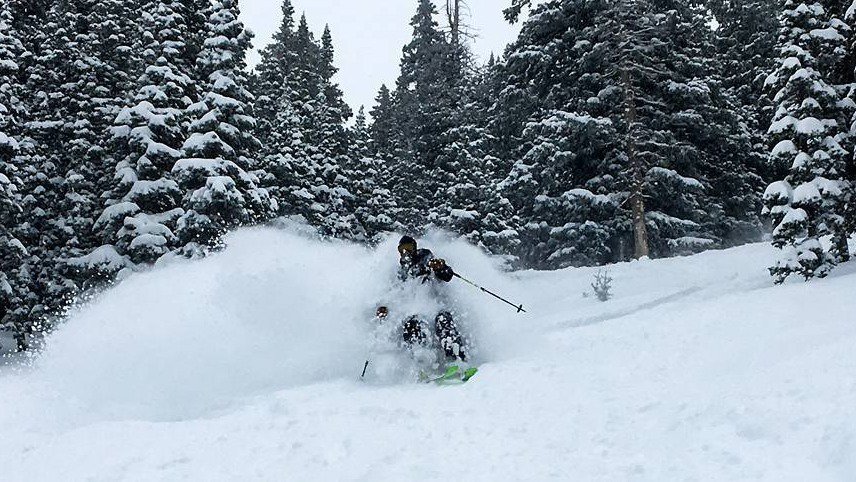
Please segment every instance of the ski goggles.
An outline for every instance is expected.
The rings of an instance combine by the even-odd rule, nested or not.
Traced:
[[[405,243],[398,246],[398,251],[401,256],[403,256],[407,254],[411,254],[416,251],[416,245],[412,243]]]

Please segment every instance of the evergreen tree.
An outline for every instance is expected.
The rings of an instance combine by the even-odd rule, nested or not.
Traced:
[[[856,112],[854,112],[850,126],[850,146],[853,151],[853,155],[850,159],[847,167],[845,177],[849,182],[852,189],[847,209],[845,213],[845,232],[851,233],[851,238],[856,231],[856,147],[853,146],[854,138],[856,138]],[[856,37],[853,36],[856,31],[856,2],[853,2],[844,13],[845,20],[850,28],[851,40],[848,47],[845,65],[841,69],[847,69],[854,80],[854,84],[856,84]],[[851,90],[848,100],[856,103],[856,86]]]
[[[360,158],[369,155],[370,151],[370,141],[371,141],[367,119],[364,106],[361,106],[357,113],[354,123],[349,132],[350,155],[354,158]]]
[[[391,156],[393,152],[393,140],[395,137],[395,124],[393,106],[391,93],[384,83],[379,90],[378,94],[375,99],[375,104],[370,113],[372,119],[372,123],[369,129],[371,136],[371,149],[376,155]]]
[[[511,0],[511,5],[503,11],[505,17],[508,21],[512,23],[516,23],[519,19],[524,9],[530,6],[533,0]]]
[[[588,2],[577,0],[555,0],[536,7],[517,41],[508,48],[505,62],[496,68],[501,81],[493,90],[497,95],[489,128],[498,141],[494,150],[498,158],[516,161],[504,185],[506,196],[520,215],[519,231],[525,251],[521,253],[525,263],[544,267],[608,262],[649,255],[667,256],[748,241],[760,235],[756,211],[761,183],[745,153],[748,136],[732,112],[734,101],[716,78],[715,60],[710,57],[712,39],[704,11],[681,2],[638,0],[614,2]],[[747,194],[737,197],[728,189],[737,182]]]
[[[252,95],[245,89],[244,58],[252,37],[239,20],[239,10],[235,0],[214,1],[208,11],[205,40],[197,62],[198,71],[206,78],[202,88],[203,95],[200,101],[189,107],[188,112],[194,118],[189,127],[189,138],[183,143],[184,158],[175,163],[172,173],[184,193],[183,202],[185,212],[178,220],[176,233],[187,255],[195,255],[207,248],[220,245],[220,237],[226,230],[245,224],[262,222],[270,217],[276,209],[266,190],[258,186],[258,178],[250,172],[256,167],[254,157],[259,148],[259,142],[252,134],[255,121],[252,115]]]
[[[21,344],[26,330],[20,318],[15,316],[15,312],[23,305],[27,294],[26,285],[22,285],[20,278],[23,258],[26,253],[24,246],[15,234],[22,212],[19,172],[16,164],[19,144],[16,138],[22,134],[22,109],[18,76],[20,67],[15,59],[20,59],[24,51],[24,47],[17,37],[18,33],[13,28],[12,12],[6,4],[0,7],[0,330],[11,330]]]
[[[319,83],[317,89],[311,89],[310,92],[317,92],[315,99],[309,104],[312,112],[305,117],[309,120],[306,131],[306,137],[312,149],[311,162],[318,175],[312,188],[316,202],[325,208],[316,224],[323,234],[341,238],[363,240],[366,236],[364,230],[354,215],[357,202],[355,195],[356,188],[354,184],[359,175],[355,161],[349,157],[348,136],[344,123],[353,113],[344,101],[342,92],[332,79],[337,71],[334,65],[334,50],[330,28],[326,26],[318,50],[318,66],[310,77]],[[300,31],[306,23],[302,18]]]
[[[785,175],[782,166],[768,164],[768,151],[766,133],[773,115],[773,107],[770,97],[764,94],[764,80],[775,69],[776,43],[778,28],[778,14],[780,2],[776,0],[712,0],[707,3],[719,25],[716,34],[717,61],[722,78],[722,85],[736,102],[735,110],[750,136],[751,150],[746,154],[752,157],[752,163],[760,169],[759,175],[766,179]]]
[[[365,238],[364,231],[354,215],[356,201],[354,184],[356,161],[349,156],[348,134],[344,123],[352,114],[333,78],[336,72],[332,34],[326,27],[319,44],[309,29],[306,17],[302,16],[295,30],[292,18],[293,10],[290,1],[283,4],[284,20],[272,44],[263,51],[256,82],[260,118],[260,136],[265,140],[263,164],[266,172],[260,179],[279,202],[281,215],[301,217],[324,235],[357,239]]]
[[[208,15],[211,4],[211,0],[180,0],[184,6],[185,20],[187,27],[186,37],[184,39],[183,58],[182,65],[188,72],[192,72],[191,78],[195,81],[196,97],[200,95],[200,81],[205,80],[203,74],[198,69],[198,64],[197,60],[200,56],[207,38],[207,24],[209,20]]]
[[[454,126],[444,133],[442,150],[432,176],[441,185],[430,211],[430,218],[433,223],[465,237],[471,242],[497,254],[511,254],[517,242],[515,233],[509,227],[515,220],[509,209],[510,205],[495,186],[504,176],[507,171],[498,176],[499,160],[489,153],[495,148],[496,141],[487,128],[489,115],[487,109],[491,102],[488,70],[482,68],[466,73],[462,68],[461,80],[456,88],[461,102],[452,119]],[[459,45],[458,50],[466,53],[465,46]]]
[[[363,106],[357,114],[354,126],[350,129],[351,147],[350,159],[353,159],[354,166],[351,183],[353,184],[355,200],[355,214],[366,233],[367,239],[371,240],[382,233],[394,231],[402,227],[394,222],[394,218],[396,210],[396,205],[391,191],[385,187],[385,180],[388,170],[388,165],[381,157],[377,157],[372,151],[370,134]]]
[[[18,237],[28,248],[22,272],[30,293],[26,303],[26,313],[19,313],[29,323],[43,321],[65,305],[79,290],[65,264],[66,259],[84,254],[90,243],[92,217],[96,204],[94,176],[102,166],[97,161],[87,162],[88,147],[94,138],[91,121],[95,107],[89,100],[98,83],[83,80],[92,71],[93,59],[83,51],[87,41],[85,34],[78,35],[75,29],[86,22],[80,18],[81,11],[66,2],[34,4],[18,11],[26,49],[24,101],[28,117],[19,155],[23,190],[22,208],[29,214],[18,227]],[[91,83],[78,92],[81,83]],[[98,151],[94,148],[90,154],[97,157]],[[85,157],[71,156],[71,152]]]
[[[256,96],[255,111],[258,121],[256,134],[263,146],[262,152],[266,155],[276,154],[282,148],[272,136],[282,135],[281,125],[275,122],[283,96],[293,96],[289,89],[292,85],[292,71],[298,60],[298,54],[294,47],[294,9],[290,0],[284,0],[282,4],[282,11],[283,19],[278,30],[274,35],[270,44],[261,51],[261,60],[256,70],[254,92]]]
[[[394,107],[395,137],[393,141],[393,155],[396,160],[392,173],[394,190],[402,210],[402,222],[411,229],[425,225],[429,217],[429,209],[442,186],[437,173],[438,159],[445,147],[445,135],[454,125],[455,114],[460,107],[459,100],[460,72],[455,51],[447,41],[434,18],[437,12],[431,0],[420,0],[416,13],[412,19],[413,35],[411,41],[404,47],[401,67],[393,102]]]
[[[56,164],[47,161],[48,152],[43,143],[52,137],[40,135],[48,130],[44,121],[50,111],[47,107],[50,102],[55,106],[60,82],[57,73],[49,67],[58,67],[58,62],[48,62],[59,54],[55,50],[57,38],[46,34],[55,27],[56,9],[51,2],[18,2],[11,4],[14,29],[23,46],[23,52],[15,60],[22,86],[20,97],[26,117],[20,118],[20,124],[23,128],[18,139],[17,163],[23,186],[21,203],[23,211],[29,213],[15,228],[16,237],[29,249],[23,257],[20,275],[22,285],[27,288],[23,304],[12,307],[12,322],[23,328],[42,318],[46,310],[41,303],[48,300],[48,291],[56,275],[54,269],[56,265],[48,251],[57,235],[49,209],[52,204],[45,201],[55,184]],[[24,345],[23,339],[19,337],[20,343]]]
[[[846,129],[841,120],[849,117],[839,93],[829,79],[834,78],[830,69],[836,63],[823,57],[842,51],[846,41],[846,26],[819,3],[809,5],[788,0],[780,17],[780,54],[777,70],[765,81],[777,107],[769,132],[772,146],[771,159],[789,166],[787,177],[770,185],[765,194],[765,211],[772,215],[775,226],[773,244],[781,250],[781,256],[771,271],[777,282],[782,282],[793,273],[809,278],[826,276],[835,265],[849,258],[844,209],[853,188],[846,178],[847,163],[853,158],[846,148]],[[824,247],[822,239],[831,235],[833,245],[828,249]]]
[[[94,225],[105,245],[99,248],[100,260],[113,259],[107,266],[91,266],[98,275],[109,277],[116,273],[104,272],[105,267],[113,270],[152,262],[178,247],[174,224],[184,211],[179,207],[182,193],[170,174],[173,166],[182,156],[180,149],[186,136],[184,114],[194,94],[192,74],[185,60],[186,39],[188,35],[187,12],[182,3],[176,0],[153,0],[143,4],[142,28],[143,56],[147,66],[137,82],[137,96],[117,116],[114,129],[119,155],[114,170],[115,186],[102,195],[108,204]],[[105,258],[112,248],[115,255]]]
[[[65,167],[65,192],[57,209],[65,218],[65,228],[70,236],[67,257],[81,256],[98,244],[91,229],[100,209],[98,200],[106,185],[105,181],[112,166],[107,154],[110,137],[109,128],[126,99],[130,87],[129,72],[134,65],[131,41],[125,33],[130,27],[131,10],[120,0],[97,1],[86,0],[71,2],[60,2],[62,19],[69,24],[62,48],[68,57],[64,66],[68,81],[60,86],[63,95],[64,135],[67,144],[59,159]],[[73,278],[77,278],[73,272],[68,274]]]
[[[708,18],[703,8],[684,6],[670,10],[672,16],[666,36],[672,40],[671,66],[672,74],[666,86],[665,99],[669,108],[669,128],[674,134],[678,145],[672,147],[668,168],[699,181],[701,190],[694,194],[692,189],[685,190],[696,199],[687,199],[685,205],[692,208],[682,216],[699,224],[688,237],[671,239],[668,251],[673,254],[693,253],[711,246],[726,247],[761,239],[761,195],[765,185],[761,176],[766,173],[763,161],[753,149],[758,136],[743,121],[738,100],[725,85],[720,75],[719,57],[713,54],[714,34],[707,26]],[[655,187],[664,200],[680,198],[686,194]]]

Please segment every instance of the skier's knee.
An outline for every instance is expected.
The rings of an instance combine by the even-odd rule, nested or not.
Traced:
[[[426,344],[428,337],[423,329],[423,325],[417,316],[412,316],[405,321],[403,327],[403,339],[408,345],[419,344]]]
[[[452,314],[448,311],[444,311],[439,313],[435,319],[435,331],[441,347],[448,358],[455,358],[466,361],[465,345],[463,338],[454,322]]]
[[[448,311],[442,311],[436,316],[435,321],[435,328],[439,336],[441,331],[447,331],[454,330],[455,326],[454,324],[453,315]]]

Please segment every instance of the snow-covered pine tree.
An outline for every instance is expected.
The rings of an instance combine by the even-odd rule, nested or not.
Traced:
[[[553,1],[537,7],[531,19],[525,23],[519,38],[507,51],[505,61],[497,66],[498,84],[495,88],[497,101],[492,110],[491,130],[498,140],[496,152],[500,159],[511,161],[510,172],[500,184],[503,196],[510,201],[519,217],[520,257],[524,265],[544,268],[607,262],[622,255],[624,242],[618,242],[629,226],[625,216],[614,219],[616,210],[623,198],[615,175],[623,164],[619,158],[621,135],[617,128],[623,102],[621,84],[606,73],[614,73],[617,60],[603,58],[618,49],[618,32],[598,32],[596,25],[610,21],[603,4],[572,1]]]
[[[519,231],[522,261],[527,265],[540,268],[549,268],[601,264],[612,259],[616,232],[615,213],[619,204],[609,192],[602,194],[604,184],[609,188],[611,176],[603,168],[610,168],[610,164],[603,161],[615,159],[614,148],[610,140],[621,136],[616,133],[610,120],[556,110],[552,116],[528,123],[524,136],[532,144],[521,160],[516,162],[507,178],[502,182],[503,194],[513,202],[522,221]]]
[[[321,90],[312,105],[311,115],[307,116],[311,128],[307,130],[307,138],[310,148],[311,155],[308,159],[316,176],[311,182],[310,191],[313,195],[315,214],[313,224],[317,226],[322,234],[338,238],[355,239],[364,239],[364,231],[354,215],[355,202],[353,182],[358,174],[355,165],[347,155],[346,132],[338,109]]]
[[[493,101],[491,94],[493,85],[489,74],[494,64],[484,68],[474,67],[468,47],[462,43],[457,45],[457,60],[460,64],[450,77],[458,79],[457,84],[450,87],[456,91],[460,101],[459,107],[452,113],[453,126],[443,135],[443,144],[433,175],[438,185],[437,196],[432,204],[429,218],[434,224],[465,237],[471,242],[495,254],[511,255],[518,242],[516,231],[510,227],[517,221],[510,209],[510,205],[496,186],[505,176],[505,171],[498,175],[502,163],[489,153],[496,149],[496,140],[487,128],[489,121],[488,110]]]
[[[301,84],[295,73],[300,55],[297,49],[293,7],[290,0],[284,0],[281,7],[283,17],[279,28],[272,40],[261,52],[261,60],[252,78],[252,86],[255,97],[254,112],[257,118],[256,135],[262,144],[261,151],[263,172],[260,176],[260,182],[278,203],[280,214],[294,214],[292,193],[294,189],[308,173],[298,165],[298,158],[304,159],[301,111],[294,106],[297,95],[295,88]]]
[[[306,138],[312,149],[311,162],[319,175],[311,189],[317,202],[326,207],[326,211],[322,213],[318,225],[323,234],[340,238],[365,240],[365,231],[355,216],[356,205],[354,181],[358,178],[358,164],[349,157],[348,135],[345,126],[345,121],[351,117],[352,112],[343,99],[343,93],[333,79],[338,69],[334,65],[334,48],[330,28],[326,26],[321,39],[317,70],[311,77],[319,82],[315,99],[311,104],[312,108],[311,113],[306,117],[309,121]]]
[[[683,177],[675,171],[663,167],[668,155],[666,149],[674,142],[668,126],[667,104],[661,101],[664,85],[671,76],[666,63],[669,47],[665,29],[665,16],[657,12],[647,0],[623,0],[616,4],[604,26],[604,33],[616,40],[608,55],[600,58],[616,68],[606,70],[605,83],[620,92],[619,99],[605,98],[606,102],[620,100],[611,105],[610,116],[616,120],[624,137],[624,144],[621,149],[619,178],[628,180],[625,187],[628,196],[625,203],[629,209],[634,243],[633,254],[635,258],[647,257],[651,252],[651,228],[666,232],[665,236],[680,237],[684,228],[693,228],[697,225],[691,220],[671,212],[662,212],[648,202],[645,195],[652,194],[651,184],[669,184],[677,192],[701,188],[699,181]],[[653,183],[649,182],[649,174],[654,174]],[[654,221],[654,226],[649,226],[649,220]]]
[[[722,78],[722,85],[737,103],[734,109],[750,136],[751,149],[747,154],[753,159],[752,164],[761,168],[759,173],[765,180],[784,175],[784,171],[780,166],[768,164],[768,150],[766,132],[773,115],[773,107],[770,97],[763,92],[764,81],[775,67],[776,41],[778,30],[778,14],[781,2],[777,0],[709,0],[707,4],[719,24],[715,32],[718,69]]]
[[[429,210],[436,197],[441,197],[441,180],[436,178],[437,161],[444,147],[445,135],[454,125],[455,114],[460,106],[458,87],[461,80],[458,76],[460,71],[455,51],[445,37],[434,17],[438,13],[430,0],[420,0],[415,14],[411,21],[413,32],[412,40],[404,47],[400,73],[393,99],[395,131],[392,173],[393,191],[402,210],[400,221],[411,229],[424,227],[429,218]]]
[[[236,0],[214,0],[208,10],[204,44],[197,62],[198,70],[205,80],[200,101],[189,107],[187,112],[194,118],[189,127],[189,136],[182,146],[186,157],[175,163],[172,172],[183,192],[183,205],[185,212],[178,220],[176,233],[186,255],[193,256],[203,253],[205,249],[221,245],[221,236],[229,229],[240,225],[263,222],[271,217],[276,210],[276,204],[265,189],[259,187],[254,157],[259,149],[259,142],[252,134],[255,123],[252,113],[252,95],[246,90],[245,55],[250,43],[251,35],[239,20],[239,10]]]
[[[287,90],[291,85],[291,71],[297,63],[297,52],[294,47],[294,10],[291,0],[284,0],[281,7],[283,18],[278,30],[274,35],[271,42],[261,52],[261,60],[256,69],[254,78],[255,112],[257,119],[256,135],[263,146],[262,151],[263,155],[274,155],[281,152],[282,147],[271,137],[284,134],[280,131],[281,125],[276,125],[276,119],[283,96],[292,94]]]
[[[92,229],[95,218],[100,214],[101,206],[99,200],[113,167],[107,152],[111,137],[109,128],[129,94],[131,72],[136,66],[130,36],[131,18],[136,16],[126,3],[120,0],[84,0],[72,2],[60,2],[62,17],[70,29],[62,47],[69,57],[65,66],[69,81],[61,86],[66,117],[64,131],[67,142],[60,154],[60,160],[65,167],[66,191],[57,209],[63,215],[70,238],[66,245],[68,258],[83,255],[99,244]],[[68,275],[79,283],[84,282],[72,268]]]
[[[856,232],[856,147],[852,147],[853,151],[853,155],[850,159],[847,167],[845,177],[849,182],[854,192],[851,193],[847,209],[845,213],[845,231],[853,237]],[[847,69],[854,79],[856,79],[856,37],[853,36],[856,31],[856,0],[844,11],[844,17],[850,28],[851,40],[848,47],[845,65],[841,69]],[[849,130],[851,145],[856,137],[856,113],[853,114]],[[856,101],[856,87],[854,87],[848,97],[851,100]]]
[[[56,164],[47,161],[47,151],[43,144],[41,122],[48,114],[47,104],[51,101],[55,104],[55,96],[52,100],[47,94],[58,90],[58,75],[49,67],[58,66],[58,62],[48,62],[57,40],[46,33],[55,27],[55,9],[50,2],[10,2],[16,36],[23,45],[23,52],[15,60],[22,87],[19,92],[25,114],[19,121],[22,128],[18,141],[17,164],[23,185],[22,192],[22,209],[29,214],[15,228],[16,237],[29,247],[23,259],[20,273],[22,286],[26,286],[27,293],[21,306],[11,306],[13,321],[23,326],[30,326],[44,315],[45,309],[41,303],[48,299],[49,284],[53,279],[55,264],[50,262],[51,258],[43,260],[56,233],[49,224],[52,219],[48,210],[52,204],[44,201],[56,172]]]
[[[91,95],[103,87],[93,78],[85,79],[98,60],[78,41],[86,38],[86,34],[80,34],[75,30],[86,23],[77,7],[66,2],[28,2],[14,5],[17,25],[26,50],[22,58],[24,88],[22,94],[26,111],[23,137],[20,141],[19,164],[23,188],[22,208],[29,214],[17,228],[18,237],[28,248],[22,271],[30,292],[20,316],[29,324],[40,323],[67,303],[79,291],[65,263],[66,259],[84,254],[92,238],[91,223],[97,202],[96,177],[85,178],[79,171],[91,175],[104,166],[96,162],[88,162],[89,144],[95,136],[90,120],[95,117]],[[90,153],[98,157],[97,145]],[[72,150],[85,157],[71,156]],[[84,83],[82,91],[76,90]]]
[[[7,4],[0,5],[0,330],[11,331],[17,339],[22,341],[27,328],[16,314],[24,305],[27,294],[27,285],[21,282],[22,261],[27,249],[16,236],[15,231],[20,222],[22,211],[19,173],[16,164],[19,145],[17,138],[22,134],[21,116],[24,112],[21,105],[19,80],[20,68],[18,61],[24,52],[24,47],[17,37],[19,33],[14,30],[12,13]]]
[[[768,132],[771,140],[771,158],[790,167],[785,179],[771,184],[764,195],[765,211],[772,216],[775,226],[773,244],[781,250],[779,261],[769,270],[779,284],[794,272],[807,279],[826,276],[836,265],[848,258],[846,243],[847,233],[844,215],[845,205],[852,187],[844,176],[852,156],[842,144],[842,134],[847,129],[841,123],[846,105],[841,102],[840,94],[830,80],[833,76],[829,69],[832,64],[825,57],[841,50],[846,40],[845,26],[819,3],[805,3],[787,0],[780,16],[779,56],[777,69],[767,78],[766,85],[776,105],[775,116]],[[823,237],[832,237],[830,248],[825,247]]]
[[[666,252],[673,254],[688,254],[712,247],[727,247],[760,239],[762,234],[760,216],[761,194],[765,186],[760,174],[764,172],[763,163],[753,152],[753,134],[742,121],[737,101],[720,79],[719,57],[714,54],[714,34],[707,26],[709,18],[705,9],[682,2],[677,2],[667,13],[665,37],[671,40],[670,77],[665,87],[664,98],[669,114],[669,128],[675,140],[665,167],[698,181],[699,188],[686,188],[680,182],[675,190],[673,183],[653,181],[651,200],[666,207],[660,211],[682,213],[681,217],[697,223],[698,227],[686,231],[683,236],[669,237]],[[680,205],[670,206],[675,199],[682,201]]]
[[[367,185],[362,187],[363,191],[361,198],[366,207],[359,215],[362,222],[370,236],[376,233],[386,231],[405,231],[405,227],[401,221],[401,211],[396,200],[398,196],[393,192],[394,184],[391,174],[394,161],[394,144],[399,137],[396,134],[395,114],[391,91],[383,84],[375,99],[375,104],[370,112],[372,121],[368,129],[367,155],[360,159],[359,163],[369,163],[361,170],[374,173],[375,177]]]
[[[190,70],[196,74],[192,77],[198,85],[202,79],[201,73],[198,70],[197,60],[204,46],[207,35],[208,14],[211,4],[211,0],[181,0],[186,14],[185,22],[187,26],[186,38],[184,40],[184,45],[183,63]]]
[[[316,152],[316,147],[313,143],[313,139],[317,139],[315,125],[312,119],[324,82],[321,78],[320,70],[321,58],[321,49],[309,27],[305,14],[300,17],[295,33],[294,41],[295,61],[286,80],[289,86],[285,91],[286,96],[282,99],[283,103],[289,103],[299,123],[296,127],[299,133],[293,137],[299,139],[300,143],[293,144],[297,161],[305,164],[307,171],[314,173],[321,169],[311,159]],[[306,186],[311,186],[315,179],[305,179]]]
[[[366,238],[370,241],[376,239],[380,234],[394,231],[398,229],[393,220],[395,205],[391,191],[385,188],[384,181],[388,167],[382,158],[375,157],[371,150],[371,139],[364,108],[360,107],[354,125],[350,128],[351,150],[349,156],[353,163],[353,178],[351,182],[353,186],[355,199],[354,209],[357,218],[365,231]]]
[[[287,16],[272,44],[262,52],[262,60],[257,77],[259,96],[262,106],[263,123],[267,123],[270,133],[263,149],[265,155],[263,164],[267,173],[263,178],[263,185],[273,193],[279,204],[279,214],[299,218],[316,227],[323,223],[323,213],[327,212],[328,206],[319,202],[313,190],[321,170],[311,157],[317,152],[310,139],[313,134],[313,127],[311,119],[322,83],[318,71],[320,48],[309,29],[305,14],[301,18],[295,31],[290,31],[294,21],[287,15],[294,12],[287,1],[282,8]],[[275,101],[275,109],[268,109],[264,103]]]
[[[505,18],[511,23],[516,23],[519,19],[522,14],[523,10],[531,5],[532,0],[511,0],[511,5],[503,11]]]
[[[393,106],[392,95],[388,88],[384,83],[380,88],[375,100],[375,104],[370,112],[372,122],[369,130],[371,137],[371,150],[373,154],[383,157],[391,157],[393,153],[393,141],[396,137],[395,132],[394,110]]]
[[[349,143],[350,147],[349,152],[352,157],[357,158],[361,158],[370,154],[370,144],[371,140],[368,123],[364,106],[360,106],[355,117],[354,124],[349,130]]]
[[[500,87],[500,69],[495,57],[492,53],[487,63],[475,76],[475,80],[466,83],[471,86],[468,90],[468,102],[464,109],[468,125],[478,130],[479,136],[483,138],[479,148],[485,154],[480,163],[481,176],[484,180],[478,210],[482,215],[479,228],[479,242],[484,249],[493,254],[505,256],[509,263],[519,262],[516,256],[520,247],[519,231],[520,221],[512,203],[505,195],[502,182],[510,170],[511,163],[498,157],[503,141],[495,136],[491,127],[494,116],[495,103]]]
[[[257,91],[260,120],[258,132],[264,141],[263,183],[279,201],[281,215],[301,217],[324,235],[362,240],[366,234],[355,216],[353,185],[355,161],[349,157],[348,134],[344,123],[352,114],[343,99],[343,94],[332,78],[335,74],[333,38],[330,29],[326,27],[319,44],[309,29],[305,15],[301,16],[295,31],[292,16],[294,11],[290,1],[283,3],[284,20],[272,43],[264,50],[254,84]]]
[[[182,192],[171,176],[171,169],[182,156],[180,149],[185,139],[185,111],[191,103],[194,92],[192,74],[185,60],[185,40],[188,36],[187,18],[190,13],[179,0],[149,0],[142,5],[141,30],[141,45],[145,68],[136,83],[137,94],[115,119],[114,134],[117,140],[113,187],[104,193],[106,207],[94,224],[104,244],[84,260],[99,263],[90,267],[94,274],[112,278],[116,270],[154,262],[158,258],[177,248],[176,221],[185,212],[180,208]]]
[[[496,91],[490,130],[497,139],[497,158],[517,162],[504,184],[508,198],[520,213],[525,263],[579,263],[615,261],[648,255],[665,256],[743,242],[759,232],[756,214],[758,180],[738,151],[747,142],[738,120],[728,113],[734,103],[717,81],[705,11],[682,2],[635,0],[612,2],[588,2],[577,0],[556,0],[538,5],[496,71],[502,79]],[[597,224],[597,236],[577,230],[575,226],[587,220]],[[745,196],[734,196],[726,187],[736,181],[748,191]],[[586,255],[569,262],[580,251],[602,249],[596,256]],[[538,176],[548,171],[559,183]],[[598,210],[590,213],[592,199],[598,199]],[[547,202],[561,199],[564,209]],[[578,196],[581,189],[595,196]]]

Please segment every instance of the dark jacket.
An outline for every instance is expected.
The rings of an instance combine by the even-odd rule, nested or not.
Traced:
[[[429,268],[429,263],[434,257],[433,253],[427,249],[419,249],[411,256],[405,256],[400,259],[399,279],[404,280],[415,278],[422,278],[424,282],[433,276],[445,282],[450,282],[454,276],[454,272],[451,267],[447,266],[435,273]]]

